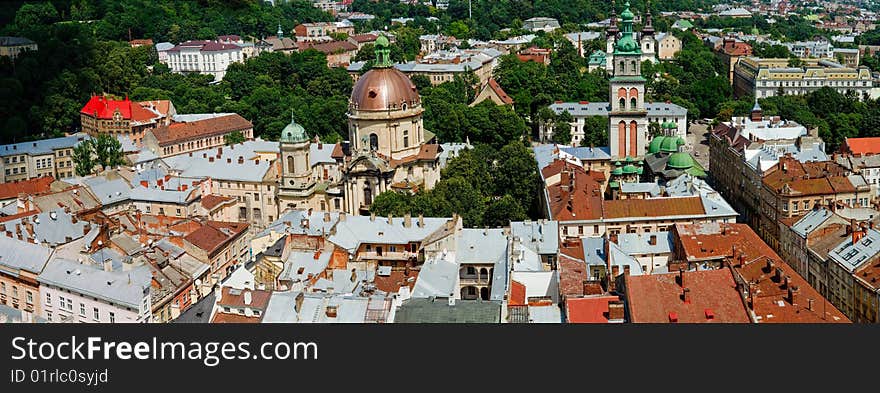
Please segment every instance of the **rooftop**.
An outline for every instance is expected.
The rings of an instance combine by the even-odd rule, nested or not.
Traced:
[[[679,273],[672,273],[634,276],[630,275],[625,276],[626,296],[631,322],[638,323],[750,323],[749,315],[738,292],[731,272],[727,269],[714,270],[688,271],[683,273],[684,285],[680,284]]]
[[[56,259],[46,264],[46,266],[38,277],[40,283],[55,286],[85,295],[94,297],[137,310],[141,308],[144,298],[149,295],[152,277],[149,267],[145,266],[140,266],[124,272],[108,272],[88,264],[83,264],[62,259]]]
[[[253,128],[253,124],[236,113],[228,115],[193,121],[177,121],[167,126],[160,126],[150,131],[156,138],[160,146],[166,146],[186,141],[208,137],[225,135],[234,131],[242,131]]]
[[[495,301],[465,300],[456,299],[451,306],[447,298],[412,298],[403,302],[396,314],[394,323],[500,323],[501,315],[501,302]]]

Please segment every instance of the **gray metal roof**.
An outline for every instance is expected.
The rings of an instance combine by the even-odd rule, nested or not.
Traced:
[[[176,319],[171,322],[173,323],[210,323],[211,314],[215,301],[215,295],[213,291],[188,308]]]
[[[512,236],[519,236],[522,244],[534,250],[539,254],[557,254],[559,250],[558,222],[551,220],[540,220],[536,221],[512,221],[510,224]]]
[[[555,304],[551,305],[539,306],[528,306],[528,311],[529,323],[564,323],[560,307]]]
[[[647,233],[622,233],[618,235],[618,244],[621,250],[626,253],[633,256],[637,256],[641,254],[671,254],[673,250],[673,241],[671,232],[649,232]],[[655,239],[655,244],[651,246],[650,241],[652,237]]]
[[[465,300],[455,300],[455,305],[449,305],[446,298],[413,298],[403,302],[396,314],[394,323],[500,323],[501,313],[501,302],[495,301]]]
[[[464,228],[456,236],[456,261],[460,264],[479,264],[494,263],[499,260],[507,258],[507,250],[508,240],[502,228],[488,229]]]
[[[459,264],[451,260],[451,254],[444,255],[440,254],[432,258],[427,259],[421,267],[417,280],[413,289],[412,297],[424,298],[435,296],[454,296],[457,290],[459,270]]]
[[[286,210],[278,219],[272,223],[265,229],[257,234],[255,238],[266,236],[272,232],[279,233],[283,232],[294,234],[300,234],[312,236],[317,236],[330,233],[331,229],[336,223],[339,217],[339,212],[329,212],[329,221],[324,221],[325,217],[325,212],[302,210]]]
[[[581,239],[584,252],[584,260],[587,265],[599,265],[603,266],[606,265],[607,256],[605,250],[605,239],[601,237],[583,237]]]
[[[262,323],[364,323],[367,318],[367,312],[371,302],[385,303],[385,296],[379,296],[372,298],[350,295],[311,293],[304,293],[297,291],[279,292],[273,292],[263,316]],[[300,311],[296,312],[296,298],[301,294],[303,295]],[[335,307],[336,317],[327,316],[327,307]]]
[[[18,276],[18,270],[23,270],[31,273],[38,274],[42,271],[49,259],[53,250],[47,247],[15,239],[0,235],[0,268],[3,272],[16,277]]]
[[[801,237],[806,238],[807,235],[833,216],[833,215],[826,207],[822,207],[816,210],[812,210],[806,214],[791,226],[792,231],[793,231]]]
[[[579,159],[587,161],[594,160],[609,160],[611,157],[609,147],[577,147],[559,146],[560,150],[566,153],[570,154]]]
[[[319,144],[315,143],[310,143],[310,150],[309,159],[310,165],[314,167],[319,164],[333,164],[337,161],[331,157],[335,146],[334,144],[327,144],[325,143],[321,144],[321,148],[319,148]]]
[[[829,252],[829,257],[846,269],[851,273],[857,269],[858,267],[871,260],[880,252],[880,232],[873,229],[868,229],[866,235],[860,240],[854,244],[851,237],[849,237]]]
[[[424,226],[420,226],[417,217],[410,218],[410,227],[404,227],[404,217],[392,217],[390,224],[387,217],[376,217],[372,220],[370,216],[356,216],[348,215],[345,220],[339,221],[335,227],[336,233],[329,237],[330,241],[337,245],[346,249],[350,252],[354,252],[363,243],[378,244],[404,244],[421,241],[451,220],[451,218],[444,218],[424,217]]]
[[[620,184],[620,192],[625,193],[647,193],[652,196],[656,196],[660,194],[660,188],[658,184],[654,183],[648,183],[624,182]]]
[[[30,45],[35,44],[35,42],[25,37],[5,36],[0,36],[0,46],[17,46]]]
[[[273,142],[259,141],[247,141],[240,144],[222,147],[222,153],[217,149],[212,149],[195,153],[191,157],[187,154],[172,156],[161,159],[172,168],[181,172],[181,177],[196,178],[205,178],[210,177],[215,180],[221,181],[228,180],[234,181],[261,182],[270,168],[272,161],[264,160],[254,161],[258,156],[257,152],[278,150],[266,150],[268,145]],[[244,161],[239,164],[239,157]]]
[[[462,150],[472,148],[471,144],[463,143],[444,143],[440,145],[441,149],[441,152],[439,156],[439,162],[440,168],[444,168],[446,165],[448,160],[455,157],[459,156]]]
[[[143,299],[149,295],[152,275],[148,266],[139,266],[125,272],[108,272],[90,265],[61,259],[56,259],[47,264],[38,278],[39,283],[55,286],[88,296],[92,296],[116,304],[138,310],[142,304]]]
[[[327,268],[332,252],[303,252],[293,251],[289,253],[287,260],[284,263],[284,267],[278,278],[280,280],[288,280],[296,282],[301,282],[307,280],[311,276],[316,276],[322,272]]]
[[[74,222],[75,214],[67,213],[61,208],[44,212],[27,217],[30,223],[33,227],[33,237],[37,243],[47,242],[52,245],[57,245],[69,242],[68,237],[72,240],[78,239],[84,236],[84,229],[93,227],[93,225],[87,221],[81,220]],[[17,224],[21,224],[24,217],[4,222],[8,231],[11,230]]]
[[[84,133],[79,133],[71,136],[41,140],[29,142],[23,142],[14,144],[0,145],[0,157],[23,154],[36,155],[52,154],[56,149],[71,148],[78,144],[83,140],[90,138]]]

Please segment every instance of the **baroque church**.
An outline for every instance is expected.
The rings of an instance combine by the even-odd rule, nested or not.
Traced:
[[[380,193],[391,190],[408,191],[433,188],[440,176],[439,163],[440,145],[433,143],[434,135],[423,128],[422,115],[424,111],[417,89],[409,78],[394,67],[390,59],[390,44],[386,36],[380,36],[375,43],[375,60],[372,69],[360,77],[354,86],[349,101],[348,118],[349,140],[335,145],[324,145],[316,138],[311,140],[303,128],[293,120],[282,132],[280,142],[282,171],[278,197],[280,210],[311,208],[324,211],[343,211],[349,214],[368,214],[374,198]]]

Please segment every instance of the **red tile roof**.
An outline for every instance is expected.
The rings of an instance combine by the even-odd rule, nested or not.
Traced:
[[[347,41],[329,41],[331,42],[319,43],[307,43],[306,49],[311,48],[319,51],[326,54],[332,54],[344,52],[356,51],[358,48],[357,46]]]
[[[265,290],[252,290],[248,289],[238,290],[228,287],[222,287],[221,299],[216,302],[220,307],[243,308],[248,308],[260,310],[265,310],[269,302],[272,292]],[[245,293],[249,292],[251,295],[251,299],[250,304],[245,304]]]
[[[635,323],[667,323],[671,322],[688,323],[749,323],[750,319],[739,293],[730,270],[726,269],[694,271],[684,272],[684,287],[689,289],[689,302],[683,300],[683,288],[678,282],[678,273],[657,274],[636,276],[626,275],[624,279],[626,295],[631,321]]]
[[[880,153],[880,137],[865,137],[863,138],[846,138],[842,147],[843,151],[853,154],[860,154],[864,155],[871,154],[876,154]]]
[[[584,261],[576,258],[572,258],[564,254],[560,254],[558,260],[559,288],[560,293],[563,297],[584,296],[584,282],[588,277],[587,267]],[[581,250],[581,259],[583,254]]]
[[[400,289],[400,288],[405,286],[412,290],[418,277],[419,270],[410,270],[408,276],[405,271],[396,270],[391,272],[391,274],[387,276],[376,275],[374,281],[375,288],[388,293],[397,293]]]
[[[350,38],[359,43],[371,42],[376,41],[378,37],[374,34],[368,34],[370,33],[366,34],[358,34],[349,36],[349,39]]]
[[[34,178],[32,179],[0,183],[0,200],[16,198],[21,194],[26,194],[30,195],[42,193],[50,191],[50,185],[56,180],[50,176],[46,176],[44,177]]]
[[[693,197],[659,198],[641,199],[632,199],[612,200],[604,201],[603,210],[607,219],[635,217],[689,216],[702,215],[706,213],[700,197],[695,196]]]
[[[570,221],[596,219],[602,217],[602,194],[600,184],[580,166],[561,160],[556,160],[542,169],[542,177],[549,182],[550,178],[559,177],[558,181],[547,186],[549,208],[551,219],[559,221]]]
[[[248,317],[243,315],[224,313],[217,313],[214,317],[210,323],[260,323],[262,319],[261,317]]]
[[[510,105],[514,103],[513,99],[504,91],[494,78],[490,78],[488,82],[488,87],[494,91],[496,95],[500,98],[503,103]]]
[[[609,302],[620,300],[618,296],[603,295],[588,297],[566,299],[565,303],[567,320],[568,323],[609,323]]]
[[[184,239],[191,244],[196,247],[206,251],[211,256],[229,242],[245,232],[249,228],[247,223],[228,222],[212,221],[206,221],[200,228],[188,234]]]
[[[177,52],[184,48],[199,48],[202,52],[227,50],[236,49],[240,49],[239,45],[223,43],[216,41],[194,40],[196,41],[187,41],[180,44],[169,50],[169,52]]]
[[[763,179],[763,184],[778,193],[786,193],[800,195],[819,195],[856,192],[856,188],[847,177],[846,169],[832,161],[822,162],[812,162],[802,163],[791,156],[783,156],[775,166],[768,168]]]
[[[92,96],[85,106],[81,109],[81,113],[101,119],[112,119],[114,114],[118,109],[123,119],[131,119],[131,102],[127,97],[123,100],[116,100],[102,96]]]
[[[242,131],[254,128],[253,124],[236,113],[229,115],[190,122],[177,122],[167,126],[162,126],[152,130],[151,131],[158,141],[160,146],[165,146],[186,141],[214,136],[224,135],[236,131]]]
[[[526,292],[526,286],[518,281],[512,280],[511,281],[510,295],[509,297],[508,306],[522,306],[527,305]]]
[[[235,200],[235,198],[228,196],[224,196],[218,195],[211,194],[201,197],[201,203],[203,207],[209,210],[209,211],[226,202]]]

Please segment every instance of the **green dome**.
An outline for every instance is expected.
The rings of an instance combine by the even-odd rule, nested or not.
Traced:
[[[652,139],[652,140],[649,145],[648,149],[648,153],[653,154],[657,153],[661,151],[661,147],[663,143],[667,138],[666,136],[657,136]]]
[[[615,166],[621,166],[621,162],[620,161],[616,161],[615,164]]]
[[[629,156],[627,156],[626,155],[625,160],[628,163],[632,163],[634,161],[633,157]]]
[[[291,118],[291,122],[282,130],[280,138],[280,142],[285,143],[300,143],[308,141],[308,136],[303,126],[302,126],[295,121],[292,114]]]
[[[631,53],[635,52],[639,50],[639,44],[633,39],[631,35],[627,34],[622,36],[617,42],[616,49],[618,53]]]
[[[640,175],[643,174],[644,170],[642,167],[638,167],[636,173]]]
[[[624,174],[635,174],[639,171],[638,170],[634,165],[629,164],[629,165],[624,166],[622,171],[623,171]]]
[[[663,123],[662,128],[667,129],[675,129],[677,128],[677,124],[671,121],[669,121]]]
[[[684,140],[680,137],[666,137],[659,148],[663,152],[673,153],[678,151],[678,147],[685,144]]]
[[[374,46],[379,47],[387,47],[391,44],[390,43],[388,39],[385,35],[379,35],[376,40],[374,44]]]
[[[683,152],[678,152],[670,155],[667,166],[674,169],[680,169],[682,170],[691,168],[694,164],[693,158],[687,153]]]
[[[620,168],[616,168],[610,173],[613,175],[619,175],[623,174],[623,170]]]

